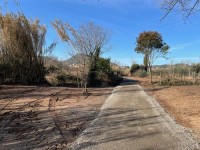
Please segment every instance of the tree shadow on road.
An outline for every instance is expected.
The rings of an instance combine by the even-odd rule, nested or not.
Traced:
[[[145,138],[149,136],[162,134],[162,132],[157,130],[153,130],[149,132],[147,132],[139,131],[138,126],[142,127],[149,126],[153,127],[163,123],[167,121],[161,120],[158,119],[163,116],[159,115],[145,116],[140,116],[139,112],[143,111],[147,111],[153,108],[140,109],[136,110],[132,109],[127,109],[117,108],[115,109],[109,109],[103,110],[103,111],[98,118],[85,132],[80,139],[85,139],[82,141],[77,142],[79,143],[75,143],[74,149],[82,149],[93,146],[98,145],[103,143],[107,143],[122,140],[132,140],[136,139]]]

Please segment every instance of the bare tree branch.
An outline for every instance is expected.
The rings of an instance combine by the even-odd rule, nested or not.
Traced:
[[[86,85],[87,83],[90,66],[93,62],[92,61],[96,55],[95,54],[99,55],[104,52],[107,48],[108,41],[110,37],[110,35],[108,31],[104,29],[100,26],[95,25],[92,23],[85,24],[80,26],[79,29],[75,29],[68,24],[60,21],[53,21],[52,24],[59,36],[69,47],[67,47],[67,52],[70,56],[74,58],[78,64],[79,70],[81,72],[81,76],[80,77],[83,83]]]
[[[180,10],[180,12],[184,14],[182,15],[187,18],[193,14],[196,14],[194,13],[198,12],[198,8],[200,1],[200,0],[162,0],[161,3],[161,8],[165,10],[166,10],[166,11],[165,15],[160,19],[162,20],[166,18],[166,16],[167,16],[177,7],[178,10]]]

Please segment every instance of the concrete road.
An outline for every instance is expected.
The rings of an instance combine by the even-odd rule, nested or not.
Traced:
[[[99,115],[84,132],[80,137],[76,140],[71,149],[98,150],[150,150],[154,149],[156,150],[160,149],[173,150],[190,150],[199,149],[198,144],[187,131],[184,130],[184,128],[174,122],[158,103],[151,97],[145,93],[143,89],[132,80],[130,79],[124,79],[123,83],[119,86],[115,88],[111,96],[107,99],[106,103],[102,106],[101,111]]]

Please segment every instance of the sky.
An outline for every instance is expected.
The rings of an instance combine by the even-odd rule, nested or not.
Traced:
[[[160,21],[166,12],[161,9],[158,0],[83,0],[20,0],[19,6],[17,6],[11,2],[6,6],[2,5],[4,10],[13,11],[21,11],[29,18],[34,19],[38,18],[47,28],[47,44],[57,41],[57,45],[52,55],[55,55],[58,59],[63,60],[67,59],[71,56],[67,55],[66,47],[59,38],[51,24],[53,20],[60,19],[68,23],[75,28],[77,28],[82,24],[92,22],[112,32],[111,38],[109,42],[111,46],[110,50],[103,54],[103,57],[110,58],[114,62],[129,66],[133,63],[143,64],[143,55],[137,54],[134,50],[136,46],[136,39],[141,32],[146,31],[158,31],[162,35],[164,40],[170,47],[169,53],[167,57],[169,59],[159,58],[153,63],[157,65],[173,63],[181,63],[188,62],[186,63],[200,62],[200,14],[196,14],[187,19],[184,18],[179,12],[175,11],[169,14],[164,20]]]

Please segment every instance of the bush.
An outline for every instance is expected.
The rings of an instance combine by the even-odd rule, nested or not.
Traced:
[[[139,77],[143,78],[147,76],[147,72],[144,70],[140,70],[139,73]]]
[[[66,74],[62,73],[60,75],[59,73],[56,77],[59,82],[66,82],[67,80],[67,78]]]
[[[191,70],[196,73],[200,73],[200,64],[194,64],[191,66]]]
[[[96,87],[101,86],[101,82],[108,82],[110,79],[110,75],[112,71],[112,69],[110,63],[110,59],[103,58],[99,58],[95,61],[97,62],[92,63],[89,69],[88,78],[88,86],[91,87]]]
[[[184,81],[179,79],[175,79],[167,78],[161,81],[161,83],[162,86],[180,86],[189,85],[193,85],[194,83],[190,81]]]
[[[62,73],[55,75],[51,75],[46,77],[47,82],[51,85],[56,86],[69,86],[76,87],[78,83],[77,82],[77,77],[73,76],[74,75],[69,75],[63,72]]]
[[[10,82],[10,79],[12,79],[12,82],[17,83],[19,82],[23,84],[32,84],[32,83],[36,84],[44,82],[45,72],[44,65],[45,67],[45,56],[53,50],[55,43],[46,48],[45,40],[46,34],[46,27],[40,24],[39,20],[31,20],[25,17],[25,15],[20,13],[4,13],[0,12],[0,18],[1,40],[1,58],[3,58],[1,61],[2,65],[0,67],[0,72],[5,71],[1,75],[2,80]]]
[[[119,84],[120,84],[123,79],[122,77],[118,75],[112,74],[111,77],[109,84],[109,85],[114,86],[118,85]]]
[[[45,68],[45,74],[49,74],[58,73],[60,70],[58,67],[51,65]]]
[[[59,82],[57,78],[54,76],[46,76],[46,79],[48,83],[49,84],[53,86],[58,86]]]
[[[143,78],[147,76],[147,72],[144,70],[138,70],[133,74],[132,75],[134,76]]]
[[[136,72],[136,71],[140,69],[140,65],[138,64],[133,64],[131,67],[130,72],[131,74]]]

